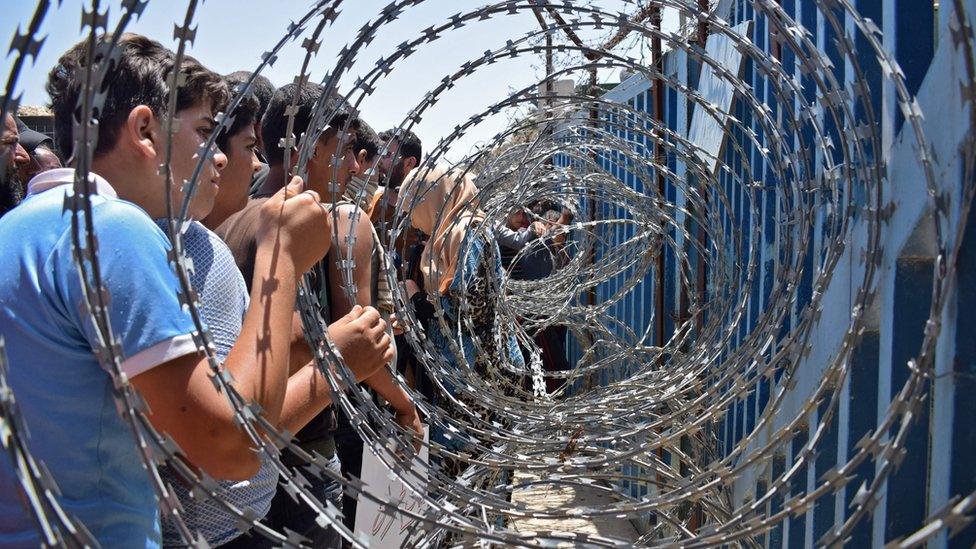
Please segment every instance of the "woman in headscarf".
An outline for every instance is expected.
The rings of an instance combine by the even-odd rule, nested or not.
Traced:
[[[413,169],[406,179],[403,206],[410,209],[410,221],[415,228],[430,236],[422,252],[419,265],[425,291],[411,285],[408,289],[419,319],[425,324],[427,336],[449,364],[464,370],[450,346],[449,339],[460,335],[458,343],[466,365],[482,376],[495,374],[504,363],[517,371],[524,368],[524,361],[514,336],[509,327],[499,323],[493,287],[503,274],[499,251],[487,228],[481,228],[485,215],[477,208],[476,199],[478,191],[470,175],[439,165],[433,168],[423,167]],[[450,332],[445,333],[434,316],[434,308],[430,301],[434,296],[434,288],[439,294],[439,303]]]

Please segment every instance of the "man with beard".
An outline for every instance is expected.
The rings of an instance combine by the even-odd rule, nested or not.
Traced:
[[[413,132],[393,129],[380,133],[378,137],[385,151],[376,164],[380,176],[379,187],[368,210],[372,222],[381,239],[386,239],[385,232],[393,229],[399,192],[408,175],[419,165],[422,158],[422,142]],[[389,256],[398,273],[398,278],[409,291],[421,289],[420,256],[424,247],[424,235],[407,221],[400,235],[390,249]],[[397,370],[403,374],[408,384],[425,396],[429,401],[434,397],[434,386],[424,369],[420,367],[406,338],[400,331],[400,327],[394,321],[397,350]]]
[[[386,184],[389,188],[397,189],[401,186],[410,170],[418,166],[422,157],[422,144],[419,138],[410,130],[399,131],[392,129],[381,133],[379,137],[382,143],[388,147],[386,154],[382,157],[379,166],[384,178],[389,175],[389,179]]]
[[[19,131],[15,119],[11,114],[6,114],[0,138],[0,166],[4,167],[0,175],[0,217],[18,204],[22,198],[22,183],[18,174],[19,167],[28,163],[29,159],[27,153],[21,145]]]
[[[379,139],[386,148],[386,154],[381,157],[377,165],[381,177],[379,182],[386,185],[377,191],[370,209],[370,218],[379,234],[392,229],[399,189],[410,172],[419,165],[422,157],[422,145],[420,139],[411,131],[399,131],[392,129],[379,134]],[[420,234],[408,225],[394,245],[391,254],[394,263],[399,270],[405,259],[409,259],[410,252],[420,241]]]

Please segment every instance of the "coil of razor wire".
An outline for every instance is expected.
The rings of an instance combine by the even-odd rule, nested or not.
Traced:
[[[360,59],[378,35],[425,0],[396,0],[374,15],[332,61],[318,54],[354,3],[318,0],[283,31],[280,40],[255,63],[252,77],[237,88],[187,181],[173,181],[168,148],[160,167],[166,178],[170,261],[181,284],[180,298],[196,326],[194,341],[207,358],[215,389],[225,395],[239,423],[276,472],[283,488],[355,547],[369,542],[343,525],[341,510],[308,491],[308,475],[331,478],[350,495],[375,502],[390,516],[410,519],[409,546],[471,545],[479,541],[522,546],[569,543],[629,547],[635,541],[582,532],[517,529],[516,521],[655,516],[657,524],[637,540],[638,545],[756,545],[758,537],[842,488],[855,494],[853,508],[816,543],[838,544],[870,516],[886,483],[905,456],[905,442],[919,409],[932,392],[935,349],[976,181],[972,136],[961,150],[964,188],[950,197],[939,184],[921,110],[879,29],[848,0],[809,0],[836,39],[830,56],[778,1],[754,0],[752,8],[796,62],[792,67],[741,33],[718,13],[690,0],[624,1],[627,11],[610,11],[598,1],[505,0],[478,7],[468,4],[376,59]],[[305,279],[298,300],[307,342],[341,409],[373,455],[424,505],[407,510],[394,498],[331,471],[322,456],[304,450],[238,393],[218,358],[189,277],[193,267],[181,242],[198,179],[255,78],[294,48],[305,51],[294,82],[323,85],[308,128],[295,128],[293,102],[283,146],[286,166],[296,154],[295,175],[305,177],[315,143],[340,109],[360,115],[386,79],[417,51],[437,50],[442,39],[491,20],[544,15],[542,28],[519,36],[500,36],[496,49],[471,53],[463,64],[429,76],[429,90],[396,126],[397,133],[415,129],[436,103],[485,67],[519,57],[559,56],[564,65],[523,89],[499,90],[498,99],[446,131],[413,174],[420,181],[444,164],[451,148],[495,114],[539,103],[539,87],[601,71],[624,69],[679,95],[723,130],[727,156],[707,150],[648,109],[611,101],[584,89],[547,95],[547,103],[452,164],[446,178],[474,177],[479,190],[467,213],[482,212],[485,222],[467,229],[469,238],[493,239],[492,230],[512,210],[548,200],[572,213],[573,221],[554,230],[565,237],[564,263],[541,280],[518,280],[506,272],[488,279],[500,333],[478,334],[475,305],[461,299],[459,317],[443,309],[437,288],[429,288],[436,318],[424,329],[392,265],[381,265],[409,346],[437,396],[430,400],[396,374],[397,383],[414,399],[426,425],[457,444],[425,443],[432,462],[459,464],[457,474],[423,463],[410,438],[365,391],[341,391],[356,382],[317,311],[321,305]],[[868,78],[865,63],[877,64],[898,105],[925,181],[937,256],[928,321],[905,383],[858,446],[806,490],[805,476],[832,421],[878,289],[880,264],[894,253],[883,239],[894,206],[885,192],[888,168]],[[166,464],[197,498],[213,500],[245,529],[281,545],[300,546],[308,540],[269,528],[254,511],[222,500],[215,481],[182,461],[178,444],[150,424],[144,403],[121,369],[123,354],[105,306],[112,299],[102,279],[90,198],[101,86],[111,68],[118,38],[149,4],[146,0],[123,0],[110,34],[106,2],[91,0],[81,14],[88,55],[74,128],[74,185],[66,200],[86,315],[101,340],[94,354],[113,382],[118,409],[130,426],[165,519],[175,524],[188,544],[206,544],[183,523],[181,505],[157,468]],[[59,509],[55,480],[30,453],[29,429],[4,378],[5,358],[0,344],[0,435],[46,545],[96,546],[81,523]],[[733,90],[741,112],[713,103],[694,85],[624,51],[552,40],[570,33],[623,32],[687,56]],[[851,311],[840,342],[796,403],[800,364],[811,354],[829,286],[845,256],[858,257],[851,284]],[[618,305],[642,292],[649,275],[658,276],[667,255],[684,300],[667,340],[655,337],[664,312],[647,301],[643,326],[630,326],[617,317]],[[14,61],[0,100],[0,115],[17,112],[19,79],[43,46],[42,23],[62,8],[40,0],[24,32],[17,29],[10,51]],[[534,332],[553,327],[565,327],[584,350],[568,371],[542,371]],[[769,400],[750,431],[728,448],[718,443],[717,430],[732,404],[763,386]],[[969,520],[976,495],[959,493],[900,544],[920,544]],[[730,43],[767,83],[765,98],[691,36],[699,28]],[[525,365],[503,359],[484,371],[469,365],[459,331],[466,332],[479,355],[511,335],[528,351]],[[976,80],[973,30],[965,2],[952,0],[952,47],[961,55],[969,83]],[[599,504],[530,506],[512,494],[538,489],[592,489],[607,496]],[[423,194],[399,197],[379,238],[388,249],[406,232]],[[776,271],[762,300],[757,294],[766,216],[774,216],[778,244]],[[177,68],[196,36],[197,0],[190,0],[174,34]],[[731,494],[737,479],[785,461],[754,499],[742,501]],[[688,23],[676,31],[662,30],[659,20],[632,16],[647,9],[678,12]],[[170,75],[166,132],[175,133],[179,70]],[[354,261],[337,265],[347,296],[355,298]],[[634,497],[620,487],[624,481],[654,485],[647,495]],[[442,208],[435,219],[435,233],[459,223]],[[961,86],[973,129],[975,86]],[[519,252],[514,261],[545,251],[542,238]],[[285,447],[306,462],[290,468],[279,457]],[[359,221],[360,209],[344,220],[334,208],[333,228]],[[875,463],[870,476],[853,486],[860,464]],[[438,331],[449,346],[447,357],[427,331]],[[182,204],[172,203],[171,185],[181,186]],[[805,260],[819,246],[815,273]],[[338,243],[351,258],[355,238]],[[326,203],[342,201],[334,184]],[[809,300],[797,305],[802,286],[809,288]],[[838,59],[851,70],[838,76]],[[850,235],[863,226],[857,247]],[[338,152],[331,178],[338,181]],[[410,471],[426,467],[424,480]],[[598,288],[614,287],[598,300]]]

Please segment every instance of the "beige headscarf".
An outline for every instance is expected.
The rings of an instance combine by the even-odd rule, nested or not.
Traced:
[[[470,174],[465,174],[442,165],[431,168],[414,168],[405,179],[403,198],[404,207],[411,208],[411,221],[414,226],[430,236],[421,256],[421,268],[426,288],[432,289],[435,281],[440,282],[437,286],[441,294],[446,293],[455,275],[463,241],[471,222],[483,220],[484,216],[475,203],[478,191]]]

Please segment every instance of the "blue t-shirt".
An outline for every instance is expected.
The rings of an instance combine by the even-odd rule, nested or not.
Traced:
[[[9,380],[29,431],[28,448],[49,469],[61,492],[60,502],[66,511],[81,521],[104,547],[154,547],[160,544],[158,504],[129,426],[117,412],[110,375],[101,368],[92,351],[97,335],[82,306],[84,300],[80,279],[72,257],[71,214],[63,206],[71,185],[60,185],[31,196],[0,219],[0,335],[4,336],[9,364]],[[113,330],[121,345],[125,360],[123,368],[130,378],[159,364],[194,351],[192,319],[182,309],[177,296],[178,281],[167,259],[168,239],[141,208],[117,198],[104,180],[99,179],[99,195],[92,197],[94,225],[98,240],[101,275],[111,297],[109,311]],[[0,459],[0,546],[37,546],[39,540],[5,452]],[[70,180],[72,170],[57,170],[50,177]]]

